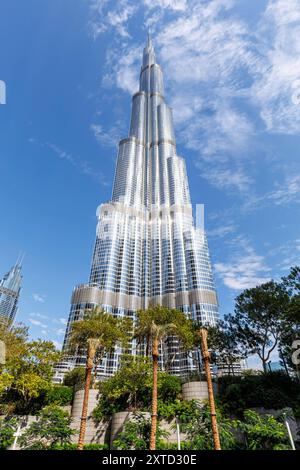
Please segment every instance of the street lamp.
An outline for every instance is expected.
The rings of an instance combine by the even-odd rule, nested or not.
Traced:
[[[180,425],[178,417],[175,418],[176,422],[176,426],[177,440],[177,449],[180,450],[181,450],[181,446],[180,429]]]

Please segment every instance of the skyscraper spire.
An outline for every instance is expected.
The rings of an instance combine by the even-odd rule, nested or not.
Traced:
[[[152,42],[150,29],[148,26],[147,37],[147,47],[149,48],[153,47]]]
[[[72,297],[70,314],[64,344],[66,349],[72,322],[82,319],[85,308],[98,305],[115,315],[134,318],[138,309],[145,309],[151,304],[158,304],[181,310],[198,322],[215,323],[218,318],[218,305],[205,233],[194,225],[185,161],[177,153],[172,113],[165,100],[163,73],[156,59],[150,35],[144,49],[140,77],[139,90],[132,96],[132,108],[129,135],[120,141],[111,201],[99,206],[97,212],[98,222],[89,283],[75,287]],[[169,370],[176,374],[185,375],[195,368],[194,356],[180,354],[176,340],[169,338],[162,347],[163,364],[169,364]],[[107,356],[98,369],[98,374],[106,376],[115,372],[119,365],[121,350],[117,349]],[[71,359],[77,364],[84,364],[85,356],[76,356]],[[136,354],[137,350],[136,343],[132,340],[131,353]]]

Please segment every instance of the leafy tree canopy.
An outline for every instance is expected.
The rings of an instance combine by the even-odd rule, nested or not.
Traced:
[[[99,384],[100,397],[98,405],[94,412],[95,419],[101,419],[106,416],[108,416],[115,412],[123,410],[133,410],[140,409],[144,410],[149,408],[151,402],[152,382],[152,369],[150,360],[144,357],[124,355],[121,360],[121,367],[113,376]],[[181,390],[181,382],[179,378],[168,374],[164,372],[159,372],[158,389],[159,399],[165,403],[170,402],[177,398],[180,394]]]
[[[85,368],[83,367],[75,367],[75,368],[65,374],[63,384],[66,386],[72,387],[76,386],[78,387],[83,386],[83,385],[85,381]]]
[[[279,284],[273,281],[270,281],[254,288],[244,290],[236,299],[235,310],[235,315],[228,315],[225,319],[227,322],[230,330],[235,337],[243,351],[248,355],[253,354],[257,354],[261,360],[264,370],[267,371],[267,363],[272,352],[278,344],[280,336],[284,313],[287,307],[289,300],[286,290]]]
[[[12,402],[17,412],[29,412],[28,408],[31,402],[37,399],[41,399],[41,403],[47,391],[53,387],[52,380],[54,370],[53,368],[61,356],[51,341],[36,340],[27,342],[27,330],[22,327],[12,327],[8,334],[8,358],[6,363],[3,367],[0,377],[0,393],[2,393],[2,401],[6,403]],[[7,330],[1,329],[2,335]]]

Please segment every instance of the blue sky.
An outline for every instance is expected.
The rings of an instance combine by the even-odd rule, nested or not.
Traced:
[[[287,273],[290,266],[299,263],[300,247],[299,221],[300,195],[300,0],[146,0],[136,1],[82,0],[1,0],[0,77],[7,85],[7,105],[0,105],[0,208],[1,212],[0,249],[0,275],[4,274],[15,261],[20,251],[25,251],[23,290],[17,319],[29,325],[33,337],[52,338],[58,346],[62,341],[73,285],[88,281],[96,224],[96,209],[99,204],[110,199],[118,139],[127,135],[130,113],[131,95],[137,88],[140,63],[147,27],[151,28],[159,62],[164,68],[167,100],[173,109],[179,154],[186,159],[193,203],[205,203],[206,225],[222,314],[232,311],[235,297],[242,289]]]

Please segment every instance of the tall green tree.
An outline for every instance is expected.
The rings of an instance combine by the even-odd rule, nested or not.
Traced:
[[[296,266],[291,268],[289,275],[282,278],[282,287],[286,290],[289,297],[289,303],[284,313],[282,328],[280,339],[280,353],[282,358],[288,365],[296,371],[300,380],[300,364],[295,363],[292,359],[293,357],[293,345],[296,340],[300,341],[300,267]],[[299,348],[299,343],[295,346]]]
[[[208,345],[209,349],[215,353],[216,359],[216,363],[219,365],[228,367],[228,375],[234,375],[234,364],[246,357],[245,352],[241,348],[238,339],[235,334],[230,327],[229,324],[221,320],[217,325],[208,327]]]
[[[156,446],[157,420],[157,410],[158,404],[157,400],[158,390],[158,379],[159,347],[160,343],[170,336],[176,336],[180,341],[183,348],[188,349],[192,348],[194,335],[191,321],[182,312],[157,305],[159,306],[150,306],[147,310],[142,310],[138,311],[135,332],[135,336],[141,344],[146,341],[147,345],[147,351],[151,346],[152,362],[153,369],[152,378],[152,403],[151,422],[150,445],[150,450],[155,450]]]
[[[288,276],[282,278],[282,285],[287,291],[289,295],[290,301],[286,314],[288,318],[296,324],[300,325],[300,266],[292,267]]]
[[[19,358],[23,356],[27,352],[28,332],[29,328],[21,324],[13,325],[9,322],[2,318],[0,320],[0,340],[4,342],[5,348],[5,359],[3,364],[0,364],[0,370],[1,372],[12,368],[15,362],[18,362]]]
[[[105,354],[113,350],[118,342],[124,347],[126,347],[129,335],[132,329],[132,321],[128,318],[119,318],[105,312],[98,306],[91,310],[86,310],[83,319],[73,323],[70,336],[69,347],[69,351],[77,347],[86,351],[86,368],[85,379],[84,396],[81,420],[78,444],[78,449],[83,450],[86,427],[87,413],[88,409],[89,391],[91,385],[92,371],[95,365],[100,362]]]
[[[282,328],[282,322],[284,313],[289,301],[288,295],[285,289],[278,283],[271,281],[258,286],[244,291],[236,298],[235,309],[235,314],[226,316],[225,319],[230,325],[231,331],[239,343],[246,355],[257,354],[261,360],[264,371],[267,372],[267,365],[271,354],[278,345]]]
[[[18,412],[30,412],[30,407],[33,401],[48,391],[53,386],[52,381],[54,370],[54,366],[60,358],[60,354],[51,341],[35,340],[37,341],[28,341],[28,328],[21,325],[11,326],[4,322],[0,322],[0,339],[4,341],[6,346],[6,362],[1,366],[0,383],[0,390],[3,402],[11,402]]]

